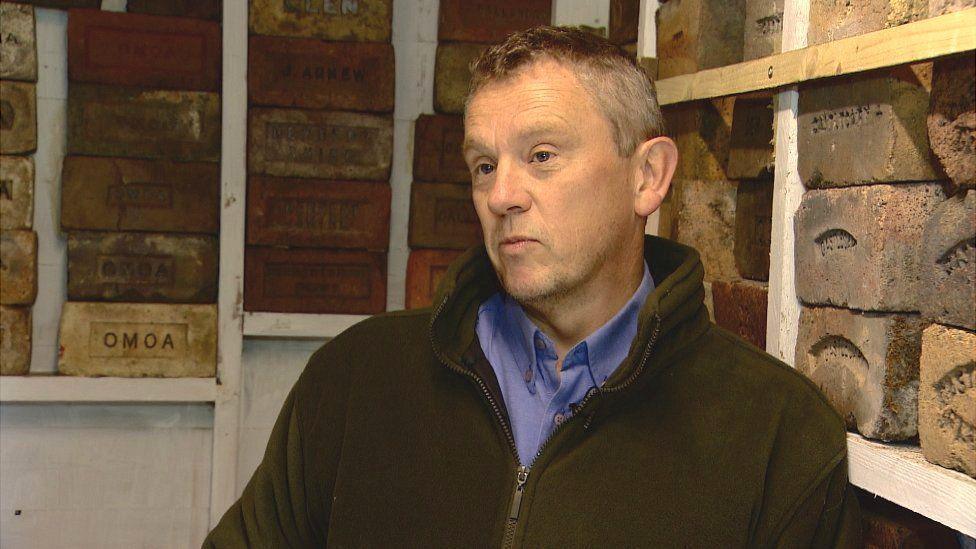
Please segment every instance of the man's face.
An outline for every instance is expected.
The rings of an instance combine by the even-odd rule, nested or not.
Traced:
[[[465,160],[472,173],[472,197],[484,234],[487,252],[503,286],[517,300],[525,304],[567,295],[588,282],[615,275],[622,251],[633,246],[634,231],[642,232],[643,220],[635,214],[632,160],[618,156],[611,125],[570,70],[554,60],[539,60],[504,81],[488,84],[472,97],[465,116]]]

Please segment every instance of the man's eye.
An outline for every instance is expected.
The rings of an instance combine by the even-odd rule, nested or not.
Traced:
[[[551,159],[552,153],[545,151],[540,151],[533,154],[533,160],[539,162],[545,162]]]
[[[488,175],[494,171],[494,166],[486,163],[481,163],[476,168],[479,173],[483,175]]]

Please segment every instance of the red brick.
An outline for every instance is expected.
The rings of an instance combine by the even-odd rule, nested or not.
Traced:
[[[552,0],[526,0],[515,2],[508,0],[441,0],[438,33],[439,41],[448,41],[494,43],[502,40],[512,32],[551,23]]]
[[[413,182],[411,190],[409,232],[409,245],[413,248],[446,248],[463,249],[484,243],[480,223],[474,208],[469,187],[449,184]]]
[[[743,281],[730,282],[726,281],[713,281],[712,286],[712,294],[715,323],[738,335],[761,349],[765,349],[766,338],[768,290],[766,283]]]
[[[470,175],[462,154],[464,131],[462,117],[447,115],[420,115],[415,124],[413,178],[419,181],[470,184]]]
[[[221,0],[127,0],[126,11],[133,13],[198,18],[219,21],[221,17]]]
[[[406,278],[406,308],[410,309],[430,306],[438,286],[451,263],[457,259],[463,252],[458,250],[417,249],[411,251],[408,260]]]

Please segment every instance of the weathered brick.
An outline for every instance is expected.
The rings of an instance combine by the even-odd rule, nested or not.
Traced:
[[[126,8],[128,12],[155,15],[188,17],[219,21],[221,17],[221,0],[127,0]]]
[[[550,24],[552,8],[552,0],[527,0],[516,2],[505,0],[441,0],[439,10],[438,40],[443,41],[473,42],[490,43],[499,42],[512,32],[537,26]]]
[[[472,200],[470,188],[451,184],[413,182],[411,190],[409,230],[409,245],[413,248],[446,248],[463,249],[484,243],[481,228]]]
[[[0,79],[35,82],[37,78],[37,52],[34,9],[30,6],[4,2],[0,4],[0,20],[2,24],[0,31]]]
[[[193,161],[218,161],[220,154],[220,99],[218,94],[186,91],[154,91],[112,86],[74,83],[69,86],[67,151],[71,154]]]
[[[837,187],[885,182],[925,181],[939,178],[930,152],[926,127],[926,119],[931,81],[931,62],[810,83],[801,87],[798,108],[798,171],[804,184],[813,188]]]
[[[737,271],[744,278],[765,281],[769,279],[770,251],[772,219],[773,183],[771,179],[763,180],[744,180],[739,182],[736,195],[735,218],[734,255]]]
[[[79,156],[69,156],[64,159],[62,175],[61,227],[66,231],[81,230],[180,232],[216,234],[219,228],[220,202],[219,165],[215,163],[195,162],[179,162]]]
[[[675,179],[672,183],[659,208],[659,215],[657,236],[670,239],[674,239],[675,235],[675,227],[677,219],[677,212],[674,205],[679,200],[675,198],[679,190],[679,185]]]
[[[20,156],[0,156],[0,229],[6,230],[13,229],[31,229],[33,220],[34,188],[35,171],[33,158]]]
[[[976,330],[976,190],[971,190],[964,194],[958,194],[939,204],[925,226],[921,245],[919,299],[922,316],[930,321]]]
[[[657,15],[657,54],[659,58],[659,78],[666,78],[731,64],[742,61],[745,0],[673,0],[661,3]]]
[[[976,333],[933,324],[923,331],[920,369],[918,433],[924,457],[930,462],[962,471],[976,479],[976,361]]]
[[[807,45],[815,45],[888,28],[925,18],[928,11],[928,0],[811,0],[809,10],[809,26],[807,36]]]
[[[69,300],[82,301],[168,302],[180,303],[211,303],[217,301],[218,243],[216,237],[205,235],[177,235],[158,233],[70,232],[67,239],[68,277],[67,291]]]
[[[11,307],[3,305],[0,309],[0,375],[26,375],[29,371],[31,360],[31,342],[32,330],[31,307]]]
[[[784,9],[784,0],[745,0],[745,6],[743,60],[750,60],[770,56],[781,52]]]
[[[715,323],[738,335],[761,349],[765,349],[766,341],[768,290],[766,283],[746,281],[714,281],[711,285]]]
[[[638,23],[640,15],[639,10],[640,0],[610,0],[610,6],[607,38],[612,42],[620,45],[637,42],[638,37]]]
[[[386,302],[386,254],[381,252],[317,249],[288,249],[247,246],[245,256],[244,309],[250,311],[355,314],[372,314],[385,311]]]
[[[59,340],[61,349],[58,362],[58,370],[61,375],[135,377],[213,377],[216,373],[217,343],[217,309],[215,305],[188,304],[109,303],[65,302],[62,311]]]
[[[865,437],[887,441],[911,439],[917,434],[917,406],[921,334],[924,324],[917,315],[897,315],[863,312],[827,307],[805,307],[801,308],[797,341],[795,367],[820,387],[830,402],[846,421],[849,428],[855,428]]]
[[[389,244],[391,189],[386,182],[328,181],[251,176],[248,182],[247,219],[247,244],[322,247],[357,248],[386,250]]]
[[[440,113],[453,114],[462,114],[464,109],[464,100],[468,92],[471,77],[470,66],[488,46],[469,43],[440,43],[437,48],[435,59],[434,92],[434,110]]]
[[[0,81],[0,154],[16,154],[33,152],[37,145],[36,98],[36,84],[8,81]]]
[[[413,173],[414,179],[421,181],[453,183],[470,183],[471,176],[465,163],[462,152],[464,136],[463,120],[461,116],[421,114],[417,120],[415,127]]]
[[[927,119],[928,135],[932,149],[939,164],[955,186],[976,188],[976,64],[971,51],[968,55],[934,60],[930,104]]]
[[[950,548],[960,546],[955,531],[935,521],[892,503],[869,492],[855,488],[861,510],[861,526],[864,549]]]
[[[392,0],[250,0],[249,5],[249,29],[253,34],[318,38],[333,41],[362,41],[389,42],[391,37]]]
[[[389,180],[394,126],[390,117],[346,112],[310,111],[305,110],[252,108],[249,112],[248,159],[250,173],[292,177],[335,179]]]
[[[738,96],[734,102],[731,127],[727,173],[730,179],[752,179],[773,175],[774,155],[773,141],[774,137],[772,97],[768,95],[754,97]]]
[[[406,309],[420,308],[430,306],[438,286],[449,267],[463,252],[459,250],[415,249],[410,252],[407,265],[405,300]]]
[[[845,189],[816,190],[805,193],[795,218],[796,288],[798,297],[806,303],[835,305],[862,310],[902,312],[919,310],[919,269],[924,225],[944,196],[939,184],[908,184],[904,185],[878,185]]]
[[[120,13],[97,10],[71,10],[68,22],[68,69],[70,81],[166,89],[215,91],[219,89],[221,57],[221,31],[219,23],[187,18]]]
[[[5,230],[0,232],[0,304],[7,305],[28,305],[33,304],[37,291],[37,236],[35,232],[28,230]]]
[[[734,226],[737,183],[729,181],[675,180],[672,185],[680,187],[674,197],[677,201],[672,206],[676,211],[676,220],[673,230],[674,240],[692,246],[700,252],[705,271],[705,280],[734,279],[738,277],[734,257]]]
[[[667,106],[662,109],[668,130],[679,150],[679,158],[675,174],[676,178],[718,180],[727,178],[727,171],[729,155],[734,98],[722,98],[713,100],[690,102]]]
[[[248,90],[250,101],[254,104],[273,106],[379,112],[392,112],[394,104],[394,53],[392,45],[385,43],[325,42],[315,39],[286,38],[259,36],[250,36],[248,51]]]
[[[934,17],[958,11],[976,6],[976,0],[928,0],[928,17]]]

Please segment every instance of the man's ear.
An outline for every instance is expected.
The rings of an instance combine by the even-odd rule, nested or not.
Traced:
[[[678,151],[676,145],[670,138],[662,136],[645,141],[639,144],[634,154],[635,212],[638,216],[646,217],[658,209],[663,201],[669,189],[678,161]]]

